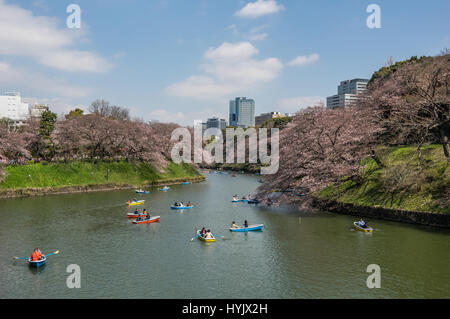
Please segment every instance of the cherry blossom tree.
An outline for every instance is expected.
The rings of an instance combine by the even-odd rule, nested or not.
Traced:
[[[333,109],[327,109],[322,106],[316,106],[299,112],[280,134],[280,164],[278,173],[264,177],[265,183],[258,189],[259,197],[263,198],[268,195],[274,190],[278,190],[282,192],[307,188],[312,192],[339,181],[345,177],[358,180],[362,159],[368,156],[374,156],[373,148],[377,143],[377,137],[383,130],[379,125],[377,110],[357,106]],[[289,200],[283,197],[279,200]]]

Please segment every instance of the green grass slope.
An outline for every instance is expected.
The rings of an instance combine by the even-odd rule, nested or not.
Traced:
[[[417,211],[445,213],[450,213],[450,208],[445,198],[446,194],[450,188],[450,169],[442,150],[442,145],[426,145],[421,148],[421,162],[419,158],[416,147],[412,146],[390,147],[379,147],[376,152],[384,167],[379,167],[375,161],[371,159],[363,160],[365,165],[362,173],[362,182],[358,183],[345,179],[338,185],[329,186],[318,193],[320,198],[363,206],[381,207]]]
[[[31,164],[23,166],[10,166],[6,167],[7,176],[5,180],[0,183],[0,189],[20,189],[29,188],[58,187],[91,185],[114,184],[129,184],[137,186],[159,181],[168,181],[201,176],[191,165],[170,163],[163,172],[158,172],[152,165],[144,163],[112,162],[113,163],[103,162],[94,163],[80,162],[68,162],[70,163]]]

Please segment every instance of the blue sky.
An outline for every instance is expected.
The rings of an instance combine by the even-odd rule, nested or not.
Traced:
[[[339,81],[356,77],[369,77],[392,56],[397,61],[416,55],[436,55],[445,47],[450,47],[450,2],[446,0],[421,1],[391,0],[375,1],[353,0],[332,1],[272,0],[94,0],[68,1],[42,0],[24,1],[0,0],[0,91],[20,91],[27,101],[48,103],[59,115],[76,107],[86,108],[96,98],[108,99],[112,104],[128,107],[134,115],[149,120],[172,121],[187,125],[195,119],[204,119],[214,115],[228,118],[228,101],[236,96],[246,96],[256,100],[256,114],[271,111],[293,112],[335,93]],[[81,7],[82,29],[68,29],[66,25],[66,7],[73,2]],[[381,9],[381,29],[369,29],[366,24],[368,4],[377,3]]]

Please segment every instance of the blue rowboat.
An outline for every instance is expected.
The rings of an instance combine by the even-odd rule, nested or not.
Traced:
[[[247,227],[231,228],[230,229],[231,232],[240,232],[257,231],[262,231],[262,230],[264,226],[263,224],[260,224],[256,225],[251,225]]]
[[[186,209],[191,209],[195,207],[193,206],[181,206],[183,207],[177,206],[171,206],[171,209],[175,210]]]
[[[182,185],[189,185],[191,183],[189,182],[182,182]]]
[[[43,259],[36,261],[32,261],[30,257],[28,260],[29,266],[31,267],[38,268],[44,265],[45,265],[47,258],[46,256],[43,256]]]
[[[246,199],[241,199],[239,200],[233,200],[231,201],[236,203],[237,202],[248,202],[248,200]]]
[[[170,187],[166,187],[168,188],[160,188],[160,191],[169,191],[170,189]]]
[[[148,191],[140,191],[136,190],[136,193],[139,194],[150,194],[150,192]]]

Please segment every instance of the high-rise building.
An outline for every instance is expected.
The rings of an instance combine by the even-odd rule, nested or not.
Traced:
[[[236,103],[235,100],[231,100],[229,103],[229,125],[232,126],[237,126],[238,119],[236,107]]]
[[[7,118],[15,122],[16,125],[23,125],[26,120],[30,117],[29,105],[27,103],[23,103],[21,99],[20,93],[13,92],[15,93],[5,93],[4,95],[0,95],[0,118]]]
[[[327,107],[331,109],[339,107],[345,107],[350,105],[354,103],[358,100],[360,95],[365,92],[367,87],[368,79],[362,79],[359,78],[355,79],[342,81],[338,87],[338,94],[333,96],[327,97]]]
[[[245,97],[238,97],[234,100],[231,100],[229,106],[229,122],[231,126],[244,127],[248,127],[255,126],[255,101],[252,99],[248,99]]]
[[[206,129],[213,128],[225,129],[227,125],[227,123],[225,119],[220,119],[216,117],[211,118],[207,119],[206,125]]]

